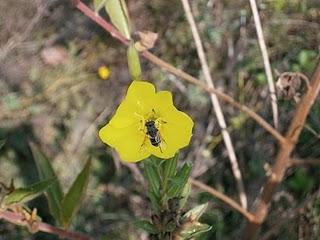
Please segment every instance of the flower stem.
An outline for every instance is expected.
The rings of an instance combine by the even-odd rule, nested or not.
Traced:
[[[151,215],[152,225],[157,229],[157,233],[151,235],[151,239],[158,240],[172,240],[177,230],[180,226],[181,214],[181,210],[185,202],[188,195],[184,189],[187,184],[191,168],[190,164],[185,164],[181,169],[177,169],[178,155],[177,153],[173,158],[165,160],[153,157],[150,159],[144,161],[144,166],[145,174],[150,186],[149,192],[149,196],[154,210]]]

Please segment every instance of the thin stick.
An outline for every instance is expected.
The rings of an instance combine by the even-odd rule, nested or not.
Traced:
[[[72,240],[88,240],[92,239],[90,237],[83,234],[78,233],[61,229],[45,223],[39,222],[36,228],[40,231],[49,233],[54,234],[60,237],[60,238],[64,238]],[[16,225],[27,226],[29,225],[27,221],[25,221],[23,216],[20,214],[15,213],[10,211],[4,210],[5,211],[0,211],[0,219],[3,219]]]
[[[245,239],[254,239],[261,225],[264,221],[268,214],[268,210],[272,199],[273,193],[275,189],[281,182],[290,162],[290,156],[295,147],[296,144],[304,125],[308,114],[320,91],[320,61],[310,83],[310,86],[301,101],[297,108],[288,130],[286,134],[286,144],[282,145],[279,151],[274,164],[272,168],[272,173],[263,188],[263,190],[260,196],[256,202],[257,202],[256,208],[254,212],[254,222],[249,222],[246,228],[245,233]]]
[[[292,166],[308,165],[313,165],[315,166],[320,165],[320,159],[291,159],[289,163]]]
[[[263,33],[260,19],[256,2],[255,0],[250,0],[250,3],[251,9],[253,13],[253,17],[257,34],[259,46],[261,51],[265,70],[267,78],[271,100],[274,124],[275,128],[278,129],[279,122],[278,113],[277,96],[276,98],[275,87],[272,72],[270,62],[268,55],[267,49]]]
[[[236,181],[239,194],[240,201],[243,208],[247,209],[247,199],[241,173],[231,138],[227,128],[224,116],[222,111],[221,106],[217,97],[215,94],[210,94],[212,103],[219,125],[221,129],[222,135],[227,151],[230,161],[232,167],[232,171]],[[204,74],[204,77],[209,87],[215,89],[208,65],[202,42],[194,19],[188,0],[181,0],[188,22],[190,26],[195,43],[202,70]]]
[[[251,222],[254,221],[254,216],[244,208],[235,201],[229,197],[222,193],[207,185],[202,182],[192,178],[190,178],[189,181],[191,184],[209,193],[215,197],[219,199],[231,207],[236,210],[244,216]]]
[[[208,92],[212,94],[216,94],[220,99],[226,102],[242,111],[246,113],[259,124],[267,131],[276,139],[282,144],[285,143],[285,139],[282,135],[260,116],[248,107],[239,103],[230,96],[222,92],[215,89],[211,88],[194,77],[183,71],[177,68],[157,57],[148,51],[145,51],[140,54],[151,62],[160,67],[166,71],[184,80],[197,86],[203,90]],[[115,38],[124,44],[128,46],[128,40],[118,31],[109,23],[102,18],[98,15],[94,13],[94,11],[89,8],[79,0],[75,0],[74,3],[77,8],[87,16],[111,34]]]

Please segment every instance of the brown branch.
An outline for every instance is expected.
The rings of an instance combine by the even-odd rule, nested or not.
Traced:
[[[261,225],[264,221],[267,216],[270,203],[271,202],[273,193],[275,189],[282,180],[285,172],[289,165],[290,160],[290,156],[295,147],[296,143],[305,123],[308,114],[311,108],[319,93],[320,89],[320,61],[310,83],[310,87],[302,99],[296,110],[293,120],[292,120],[286,135],[286,144],[282,145],[279,151],[274,164],[272,168],[272,172],[270,176],[263,189],[262,193],[257,202],[256,208],[254,212],[254,222],[249,222],[246,228],[245,233],[245,239],[254,239]]]
[[[191,184],[209,193],[215,197],[219,199],[231,207],[236,210],[248,219],[250,222],[254,221],[254,216],[244,208],[235,201],[229,197],[224,194],[205,184],[200,181],[190,178],[189,181]]]
[[[148,51],[145,51],[140,54],[151,62],[160,67],[166,71],[184,80],[197,86],[203,90],[209,93],[214,94],[222,100],[228,103],[238,109],[248,114],[252,118],[266,130],[276,139],[282,144],[286,142],[283,136],[266,121],[263,118],[246,106],[241,104],[234,99],[230,96],[222,92],[212,88],[211,87],[185,72],[177,68],[157,57]],[[128,46],[128,40],[108,22],[98,15],[92,10],[79,0],[75,0],[74,3],[75,7],[77,8],[92,20],[95,22],[108,32],[115,38],[124,44]]]
[[[90,237],[83,234],[78,233],[61,229],[51,225],[45,223],[39,222],[37,226],[37,230],[44,232],[51,233],[49,234],[54,234],[62,238],[64,238],[72,240],[88,240],[92,239]],[[24,226],[28,227],[29,223],[25,220],[23,215],[15,213],[10,211],[4,210],[5,211],[0,211],[0,219],[3,219],[16,225]]]
[[[289,163],[290,166],[294,166],[307,165],[316,165],[314,166],[320,165],[320,159],[291,159]]]

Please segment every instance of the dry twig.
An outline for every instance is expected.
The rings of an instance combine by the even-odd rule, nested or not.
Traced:
[[[320,159],[291,159],[289,163],[290,166],[294,166],[307,165],[312,165],[316,166],[320,165]]]
[[[192,178],[189,179],[189,180],[191,184],[209,193],[215,197],[219,199],[236,210],[248,219],[249,222],[254,221],[254,216],[244,208],[240,206],[237,202],[232,199],[224,194],[223,194],[211,187],[203,183],[202,182]]]
[[[44,232],[51,233],[49,234],[54,234],[62,238],[64,238],[72,240],[88,240],[92,239],[90,237],[83,234],[78,233],[61,229],[45,223],[39,222],[37,228],[37,230]],[[5,210],[1,210],[0,213],[0,219],[3,219],[16,225],[27,226],[28,226],[28,222],[24,220],[24,216],[21,215],[10,211]]]
[[[277,99],[275,91],[275,86],[274,82],[270,63],[269,59],[266,45],[265,40],[263,34],[261,23],[258,11],[257,5],[255,0],[250,0],[250,4],[253,14],[254,21],[259,43],[260,48],[262,55],[265,70],[268,82],[269,90],[271,98],[271,102],[273,115],[274,123],[275,128],[278,128],[279,123],[278,114],[278,110]]]
[[[233,175],[234,175],[239,193],[239,196],[242,207],[246,209],[247,207],[247,199],[240,169],[238,163],[233,144],[229,133],[227,129],[226,123],[221,106],[217,97],[215,94],[210,94],[211,99],[212,103],[219,125],[221,129],[222,135],[227,151],[230,161],[232,167]],[[204,77],[209,87],[215,89],[213,81],[210,72],[206,57],[204,51],[203,45],[196,25],[188,0],[181,0],[186,16],[190,26],[195,43],[197,51]]]

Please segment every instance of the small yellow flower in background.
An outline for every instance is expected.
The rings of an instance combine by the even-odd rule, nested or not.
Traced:
[[[104,66],[100,66],[98,69],[98,74],[101,79],[106,80],[109,78],[110,74],[110,69],[108,67]]]
[[[123,161],[132,162],[140,161],[148,157],[152,154],[160,158],[167,159],[173,157],[178,150],[188,145],[192,134],[192,129],[194,124],[191,118],[185,113],[180,111],[173,105],[172,94],[168,91],[162,91],[156,92],[153,84],[143,81],[133,81],[129,87],[125,98],[117,109],[115,114],[107,125],[100,129],[99,134],[100,139],[105,143],[116,149]]]

